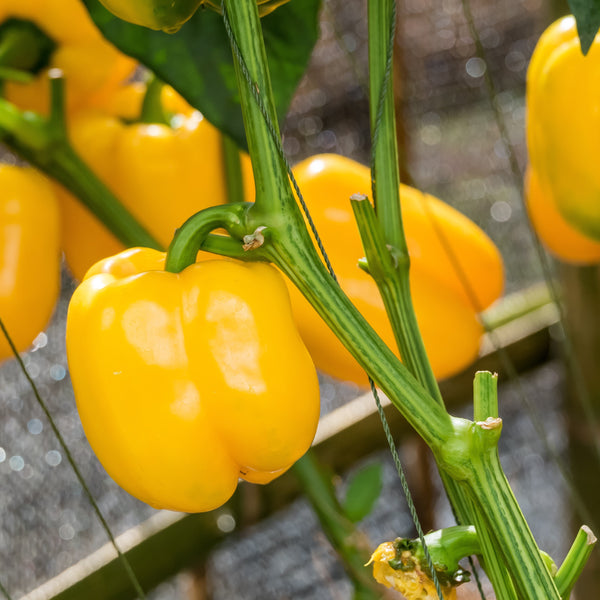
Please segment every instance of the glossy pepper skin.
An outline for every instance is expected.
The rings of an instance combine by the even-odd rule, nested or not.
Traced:
[[[277,271],[268,265],[221,260],[198,262],[176,275],[164,271],[165,254],[150,249],[130,249],[95,265],[72,296],[67,319],[67,356],[80,417],[89,442],[109,474],[128,492],[155,507],[190,512],[208,511],[222,505],[234,493],[239,477],[255,483],[266,483],[285,471],[311,446],[319,415],[319,389],[314,365],[295,328],[284,283]]]
[[[401,192],[403,222],[411,261],[410,280],[414,306],[426,349],[436,377],[443,378],[456,373],[471,363],[478,353],[482,332],[476,313],[487,307],[501,295],[503,284],[503,265],[499,252],[486,234],[462,214],[435,198],[403,184]],[[355,193],[372,194],[369,168],[343,157],[329,154],[311,157],[294,167],[294,173],[342,288],[365,317],[390,347],[395,348],[395,342],[378,289],[370,276],[357,267],[357,262],[364,254],[349,199]],[[289,287],[294,311],[300,332],[319,369],[335,377],[365,385],[367,381],[365,373],[295,288]],[[440,240],[440,232],[452,249],[475,296],[466,293],[461,277],[456,274],[445,245]]]
[[[21,108],[47,114],[49,110],[49,86],[47,74],[49,68],[58,68],[62,70],[66,80],[66,101],[69,112],[88,106],[103,103],[116,88],[134,72],[136,62],[117,51],[112,45],[105,41],[100,32],[93,23],[82,3],[78,0],[1,0],[0,5],[0,27],[9,20],[16,19],[33,23],[53,41],[54,49],[47,58],[47,64],[37,74],[31,83],[24,84],[6,81],[4,92],[6,98]]]
[[[31,168],[4,165],[0,166],[0,315],[18,351],[25,351],[32,343],[35,337],[47,326],[58,298],[60,282],[60,259],[59,208],[50,183]],[[4,336],[0,333],[0,361],[14,356]]]
[[[163,95],[165,109],[176,114],[172,121],[173,125],[125,122],[139,115],[145,89],[143,85],[126,86],[112,97],[104,110],[85,111],[74,116],[70,123],[71,142],[79,154],[119,199],[166,249],[176,230],[194,213],[209,206],[224,203],[228,200],[222,155],[221,135],[199,112],[192,110],[171,88],[165,88]],[[63,247],[67,264],[76,279],[81,280],[89,268],[100,259],[120,252],[124,247],[81,203],[63,188],[57,186],[62,211]],[[244,153],[242,161],[247,198],[253,198],[253,181],[249,157]]]
[[[554,255],[564,262],[585,265],[596,264],[600,262],[600,242],[588,237],[567,222],[558,210],[549,190],[542,191],[539,181],[535,172],[528,168],[525,179],[524,193],[527,209],[532,225],[544,246]]]
[[[527,142],[531,169],[538,179],[542,192],[552,198],[558,211],[569,224],[590,238],[600,241],[600,171],[596,160],[600,153],[600,137],[596,134],[600,128],[600,37],[597,36],[587,56],[582,55],[574,18],[570,16],[557,21],[544,32],[536,46],[527,72]]]

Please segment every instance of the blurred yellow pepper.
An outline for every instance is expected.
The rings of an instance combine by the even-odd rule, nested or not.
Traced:
[[[567,222],[559,212],[549,190],[542,190],[540,183],[534,170],[528,169],[525,179],[525,197],[527,209],[532,225],[544,246],[553,254],[562,261],[579,264],[594,264],[600,262],[600,242],[586,236]]]
[[[600,127],[600,37],[596,36],[588,55],[584,57],[581,51],[574,17],[570,16],[559,20],[549,27],[540,38],[533,54],[527,74],[527,142],[531,169],[535,174],[544,193],[550,194],[559,213],[572,226],[587,236],[600,242],[600,171],[597,158],[600,154],[600,138],[598,134]]]
[[[66,81],[66,98],[68,112],[103,102],[114,89],[132,74],[136,65],[135,61],[117,51],[112,45],[105,40],[90,18],[82,2],[78,0],[3,0],[0,4],[0,49],[3,43],[16,43],[10,28],[27,24],[34,24],[52,45],[40,58],[34,72],[35,78],[29,83],[5,82],[4,93],[6,98],[21,108],[47,114],[49,109],[49,87],[47,73],[49,68],[58,68],[63,71]]]
[[[194,512],[209,511],[225,503],[233,493],[240,478],[256,483],[267,483],[282,473],[307,451],[315,434],[319,413],[319,389],[314,365],[294,326],[285,285],[277,271],[268,265],[227,260],[197,262],[177,274],[164,271],[165,253],[136,247],[94,265],[72,297],[67,318],[67,356],[80,417],[89,442],[109,474],[128,492],[157,508]]]
[[[105,110],[85,111],[74,116],[69,126],[73,147],[119,199],[166,249],[175,231],[189,217],[201,209],[228,201],[220,132],[182,100],[170,87],[163,88],[163,105],[167,111],[177,113],[172,120],[173,125],[126,122],[139,116],[145,89],[142,83],[124,87],[110,100]],[[124,247],[83,205],[61,187],[58,193],[62,209],[63,247],[68,266],[76,278],[81,280],[88,268],[100,259],[120,252]],[[242,161],[247,198],[254,194],[249,156],[243,154]]]
[[[462,370],[476,358],[483,331],[476,314],[486,308],[501,295],[503,286],[503,266],[500,254],[487,235],[466,217],[439,200],[402,184],[400,191],[403,221],[411,261],[410,280],[414,306],[426,349],[436,377],[445,378]],[[352,194],[359,193],[371,196],[370,169],[347,158],[330,154],[313,156],[294,167],[294,173],[342,288],[365,317],[390,347],[395,347],[395,342],[376,283],[356,265],[364,253],[349,200]],[[363,384],[368,381],[364,372],[295,287],[290,286],[293,308],[300,332],[319,369],[337,378]],[[460,266],[461,274],[456,273],[455,260]]]
[[[60,283],[60,258],[59,213],[58,204],[48,181],[32,169],[0,164],[0,315],[18,351],[25,351],[32,343],[35,337],[47,326],[58,298]],[[11,349],[4,336],[0,334],[0,361],[13,356]]]

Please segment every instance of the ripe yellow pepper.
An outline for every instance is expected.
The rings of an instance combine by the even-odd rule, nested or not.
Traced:
[[[157,508],[194,512],[207,511],[222,505],[233,494],[239,478],[265,484],[290,467],[311,446],[319,415],[319,390],[314,365],[295,328],[284,283],[277,271],[266,264],[246,264],[226,259],[196,263],[178,274],[164,272],[165,253],[147,249],[132,249],[94,265],[75,292],[70,303],[67,322],[67,356],[80,417],[89,442],[109,474],[128,492]]]
[[[7,81],[3,89],[6,98],[21,108],[47,114],[49,107],[49,87],[47,73],[49,68],[58,68],[62,70],[67,81],[66,90],[67,109],[71,111],[87,106],[103,103],[116,87],[132,74],[136,65],[135,61],[119,52],[105,40],[90,18],[82,2],[78,0],[3,0],[0,4],[0,43],[2,39],[2,26],[8,26],[10,21],[22,21],[34,24],[53,44],[53,50],[40,61],[43,66],[32,82],[26,84]]]
[[[0,315],[17,349],[22,352],[29,347],[37,335],[47,326],[58,298],[60,281],[60,259],[59,208],[51,186],[48,181],[32,169],[0,164]],[[4,336],[0,334],[0,360],[14,356]]]
[[[404,227],[411,261],[410,280],[414,306],[426,349],[435,375],[442,378],[455,374],[472,362],[478,353],[482,332],[477,313],[487,307],[501,295],[503,284],[503,266],[500,254],[486,234],[462,214],[435,198],[402,184],[400,192]],[[342,288],[365,317],[390,347],[395,347],[394,338],[376,285],[370,276],[357,267],[357,262],[364,254],[349,199],[355,192],[371,196],[370,169],[349,159],[335,155],[320,155],[308,159],[294,167],[294,173]],[[300,332],[319,369],[337,378],[363,384],[367,381],[365,373],[295,288],[290,286],[293,308]],[[466,292],[461,275],[457,274],[445,244],[452,249],[472,292]],[[440,233],[444,236],[446,242],[441,242]]]
[[[70,123],[71,141],[76,150],[119,199],[162,245],[168,246],[175,232],[191,215],[208,206],[225,203],[227,196],[220,132],[169,88],[165,88],[163,94],[165,109],[177,113],[173,128],[163,124],[127,123],[122,119],[132,119],[139,115],[145,88],[142,84],[126,87],[113,97],[105,110],[85,111],[73,116]],[[124,247],[82,204],[63,188],[58,188],[62,211],[63,247],[68,266],[77,279],[81,280],[88,268],[100,259],[120,252]],[[253,182],[249,157],[243,154],[242,159],[247,198],[253,197]]]
[[[587,56],[582,55],[574,18],[570,16],[557,21],[547,29],[539,40],[531,60],[527,75],[527,141],[531,168],[535,173],[542,189],[551,194],[558,211],[569,224],[591,238],[600,241],[600,171],[596,160],[600,153],[600,139],[597,133],[600,128],[600,37],[597,36]]]
[[[528,169],[525,179],[525,197],[528,213],[532,224],[542,242],[549,251],[562,261],[579,264],[595,264],[600,262],[600,242],[586,236],[567,222],[559,212],[549,190],[542,190],[540,183],[534,170]]]

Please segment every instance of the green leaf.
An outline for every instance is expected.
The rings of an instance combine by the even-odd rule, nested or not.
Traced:
[[[175,34],[159,32],[125,22],[113,15],[96,0],[83,0],[92,18],[106,38],[126,54],[137,59],[155,73],[157,77],[172,86],[194,107],[201,111],[208,120],[231,137],[242,147],[247,148],[231,51],[222,17],[211,10],[199,9],[189,21]],[[295,0],[280,7],[262,20],[274,96],[280,122],[285,115],[294,92],[304,72],[318,35],[318,16],[321,0]]]
[[[379,462],[360,469],[350,481],[343,504],[343,508],[346,515],[352,522],[359,522],[369,514],[381,492],[382,488],[382,466]]]
[[[581,49],[584,55],[588,52],[600,27],[600,0],[568,0],[570,8],[576,20],[578,33],[580,40]]]

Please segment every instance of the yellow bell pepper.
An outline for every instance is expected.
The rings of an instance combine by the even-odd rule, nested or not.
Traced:
[[[105,40],[90,18],[82,2],[78,0],[3,0],[0,4],[0,39],[3,26],[14,20],[32,23],[53,42],[54,47],[47,57],[42,57],[43,68],[36,73],[33,81],[27,84],[5,81],[4,96],[21,108],[47,114],[49,109],[49,87],[47,73],[50,68],[62,69],[67,82],[66,89],[67,110],[72,111],[87,106],[103,103],[116,87],[132,74],[136,65],[135,61],[119,52]]]
[[[223,504],[233,494],[239,478],[265,484],[286,470],[311,446],[319,415],[319,388],[313,363],[294,326],[284,282],[276,270],[265,264],[246,264],[226,259],[196,263],[178,274],[164,272],[165,254],[150,249],[132,249],[94,265],[75,292],[70,303],[67,322],[67,356],[80,417],[89,442],[109,474],[130,493],[157,508],[194,512],[211,510]]]
[[[595,264],[600,262],[600,242],[586,236],[567,222],[559,212],[549,190],[542,190],[538,177],[534,171],[528,168],[525,179],[525,197],[527,209],[532,225],[544,246],[553,254],[562,261],[578,264]]]
[[[539,40],[532,57],[527,74],[527,142],[531,168],[545,193],[551,194],[557,210],[569,224],[587,236],[600,242],[600,171],[596,160],[600,153],[600,139],[597,133],[600,127],[600,37],[597,36],[587,56],[582,56],[574,17],[570,16],[557,21],[546,30]]]
[[[47,326],[58,298],[60,283],[60,256],[59,213],[58,204],[48,181],[32,169],[0,164],[0,315],[18,351],[25,351],[32,343],[35,337]],[[13,356],[11,349],[4,336],[0,334],[0,361]]]
[[[173,128],[163,124],[127,123],[123,120],[139,116],[145,87],[140,84],[125,88],[112,98],[105,111],[86,111],[73,116],[70,126],[71,140],[76,150],[119,199],[164,247],[168,246],[175,232],[191,215],[208,206],[225,203],[227,196],[220,132],[169,88],[163,90],[164,105],[167,110],[177,113]],[[67,263],[75,278],[81,280],[88,268],[100,259],[120,252],[124,247],[82,204],[63,188],[58,189],[62,209],[63,247]],[[249,157],[243,154],[242,159],[247,198],[253,197],[253,182]]]
[[[462,214],[435,198],[402,184],[400,192],[404,227],[411,261],[410,284],[417,318],[435,377],[442,378],[458,373],[477,357],[483,328],[477,318],[477,313],[487,307],[501,295],[503,286],[503,266],[500,254],[486,234]],[[356,265],[363,253],[360,237],[349,201],[351,195],[357,193],[371,195],[371,182],[369,169],[347,158],[335,155],[319,155],[306,160],[294,167],[294,173],[342,288],[365,317],[390,347],[395,347],[395,341],[375,281]],[[365,373],[296,289],[290,286],[293,308],[300,332],[318,368],[332,376],[365,385],[367,381]],[[454,259],[460,266],[463,275],[456,274]],[[453,258],[448,255],[448,247],[452,249]],[[465,289],[464,280],[468,283],[469,291]]]

